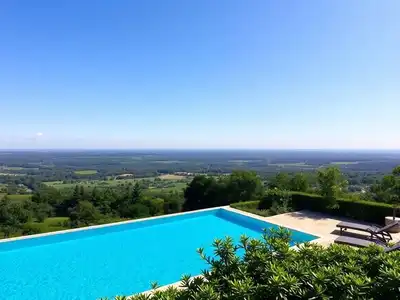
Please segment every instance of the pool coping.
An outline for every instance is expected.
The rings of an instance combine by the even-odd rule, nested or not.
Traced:
[[[268,220],[264,217],[233,208],[229,206],[219,206],[215,207],[197,210],[185,212],[181,212],[170,214],[137,219],[130,220],[97,225],[88,226],[63,230],[44,233],[22,236],[3,239],[0,239],[0,244],[10,242],[29,239],[34,239],[48,236],[65,234],[69,233],[96,229],[129,224],[164,218],[168,218],[176,216],[192,214],[202,212],[210,211],[214,210],[223,209],[246,216],[255,219],[268,223],[294,230],[303,232],[318,237],[315,241],[322,237],[314,233],[309,232],[290,227],[291,226],[283,226],[272,221]]]
[[[63,230],[43,233],[23,236],[8,238],[4,239],[0,239],[0,244],[10,242],[29,239],[34,239],[48,236],[65,234],[69,233],[89,230],[93,230],[101,228],[105,228],[109,227],[129,224],[141,222],[163,218],[167,218],[184,215],[215,210],[223,208],[226,208],[226,206],[219,206],[221,207],[216,207],[197,210],[163,215],[144,218],[134,219],[125,221],[109,223],[105,224],[88,226],[82,227]]]
[[[322,236],[302,229],[298,229],[290,226],[280,224],[272,220],[266,219],[269,217],[264,217],[254,214],[248,212],[233,208],[229,206],[223,206],[225,207],[220,207],[229,211],[240,214],[252,218],[268,223],[283,227],[300,232],[301,232],[317,237],[316,239],[311,242],[316,242],[324,237]],[[296,246],[291,246],[294,247]]]
[[[82,231],[94,230],[97,229],[129,224],[159,219],[192,214],[222,209],[267,223],[273,224],[277,226],[284,227],[289,229],[298,231],[317,237],[317,238],[311,242],[318,242],[324,238],[317,234],[309,232],[310,231],[301,230],[288,226],[284,226],[275,222],[271,221],[264,217],[233,208],[229,206],[219,206],[215,207],[185,212],[181,212],[170,214],[158,216],[136,219],[118,222],[83,227],[63,230],[45,233],[2,239],[0,240],[0,244],[4,243],[30,239],[34,239],[49,236],[65,234]],[[181,280],[176,282],[161,286],[156,289],[157,291],[166,289],[170,287],[182,288],[181,285]],[[154,290],[150,289],[145,291],[137,293],[136,294],[127,296],[128,300],[135,295],[142,294],[151,294]],[[195,275],[190,278],[192,279],[196,277],[200,277],[203,275]],[[292,248],[298,247],[296,245],[291,247]]]

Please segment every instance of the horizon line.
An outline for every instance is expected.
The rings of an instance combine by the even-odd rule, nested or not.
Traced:
[[[400,152],[400,148],[0,148],[0,152],[13,151],[344,151],[353,152],[357,151],[380,152]]]

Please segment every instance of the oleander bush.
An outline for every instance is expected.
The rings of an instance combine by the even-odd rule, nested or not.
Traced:
[[[210,268],[202,272],[202,276],[192,279],[188,276],[184,276],[181,283],[182,289],[172,288],[162,291],[155,291],[151,294],[140,294],[132,297],[133,300],[187,300],[191,299],[200,300],[222,300],[239,299],[254,300],[279,299],[400,299],[400,252],[384,253],[380,247],[372,246],[362,249],[356,249],[348,246],[334,244],[326,247],[313,243],[306,243],[291,249],[291,242],[290,232],[282,228],[278,230],[271,230],[264,233],[261,239],[253,239],[243,236],[237,245],[230,237],[213,243],[215,256],[207,256],[202,248],[198,250],[199,254],[207,263]],[[124,297],[114,299],[130,299]]]

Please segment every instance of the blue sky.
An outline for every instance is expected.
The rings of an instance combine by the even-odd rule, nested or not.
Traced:
[[[6,0],[0,3],[0,87],[1,115],[0,148],[297,148],[400,149],[400,1],[334,0],[297,1],[177,0],[111,1],[107,0],[29,1]]]

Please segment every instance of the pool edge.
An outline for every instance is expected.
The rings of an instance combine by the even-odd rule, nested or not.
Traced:
[[[266,218],[268,217],[263,217],[258,215],[243,211],[233,208],[229,206],[223,206],[225,207],[220,207],[221,209],[225,209],[234,213],[236,213],[264,222],[273,224],[277,226],[288,228],[288,229],[303,233],[317,237],[313,242],[323,238],[323,237],[319,235],[302,229],[298,229],[291,226],[283,225],[277,223],[272,220],[267,220]]]
[[[68,229],[64,230],[49,232],[37,234],[8,238],[4,239],[0,239],[0,245],[4,243],[21,241],[23,240],[40,238],[50,236],[57,235],[61,235],[70,233],[82,231],[86,231],[98,229],[129,224],[136,223],[153,220],[174,217],[183,215],[187,215],[196,213],[217,210],[226,208],[228,206],[221,206],[185,212],[182,212],[164,215],[137,219],[130,220],[97,225],[88,226],[84,227]]]

